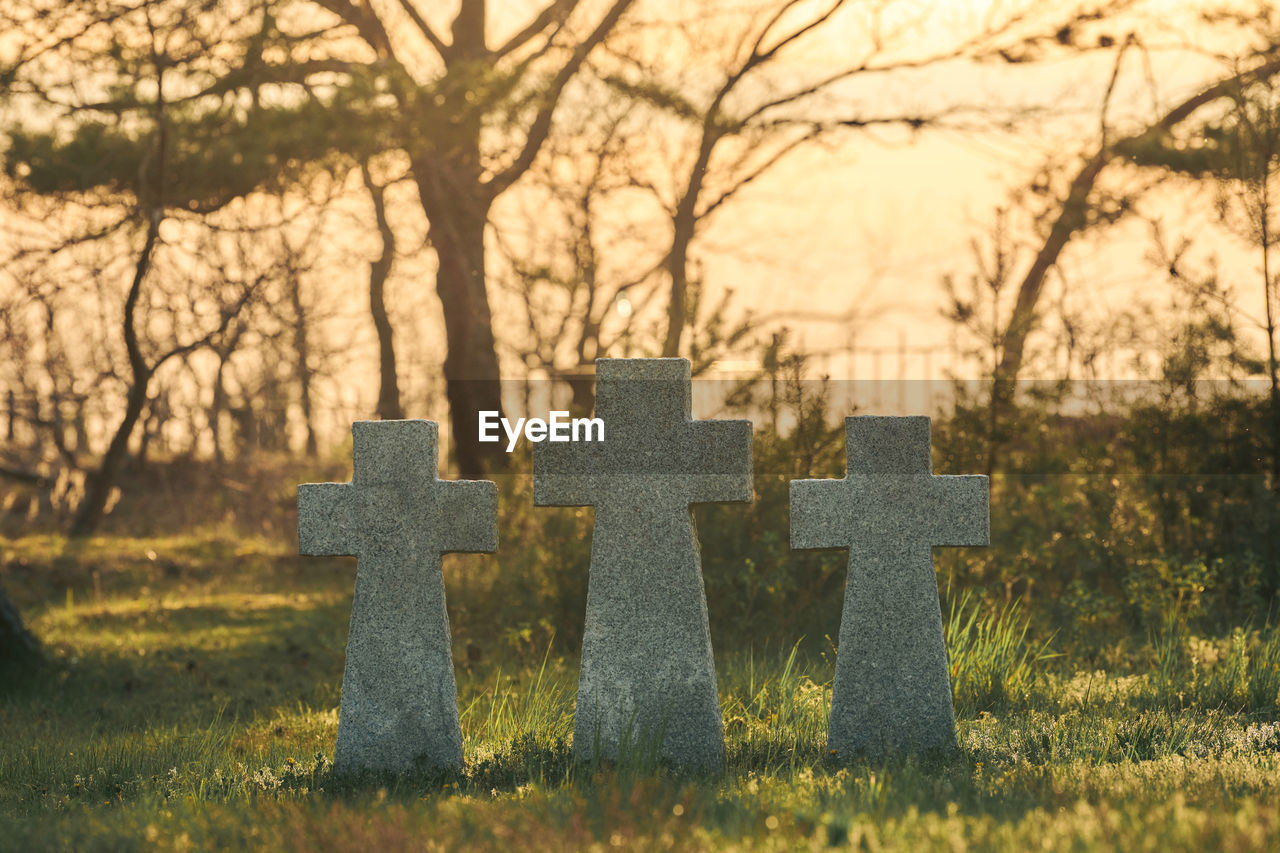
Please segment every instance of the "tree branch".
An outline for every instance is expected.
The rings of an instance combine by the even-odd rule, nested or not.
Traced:
[[[547,87],[543,104],[531,124],[522,150],[511,164],[488,181],[486,185],[490,199],[496,197],[522,176],[532,164],[549,133],[553,114],[564,89],[590,53],[613,28],[635,0],[615,0],[594,30],[579,43],[571,56],[560,69]]]
[[[348,0],[314,0],[315,3],[355,27],[360,36],[380,58],[395,60],[389,36],[382,22],[370,8],[356,5]]]
[[[33,472],[0,464],[0,477],[42,488],[51,487],[54,483],[53,478]]]
[[[502,58],[522,47],[553,23],[562,25],[577,7],[581,0],[552,0],[543,10],[522,29],[510,38],[493,52],[495,60]]]
[[[777,150],[768,158],[736,181],[702,209],[696,216],[697,221],[701,221],[710,215],[743,188],[753,182],[792,152],[818,136],[822,131],[821,126],[814,125],[809,132],[792,140]]]
[[[222,309],[219,325],[204,335],[188,343],[177,346],[160,356],[150,368],[153,374],[168,360],[184,356],[211,343],[215,338],[224,333],[252,298],[265,276],[259,276],[252,285],[246,286],[243,292],[235,303]]]
[[[414,4],[412,0],[398,0],[398,5],[405,12],[421,34],[431,45],[441,59],[447,61],[450,50],[450,45],[446,44],[423,17]]]
[[[340,73],[351,74],[368,65],[337,59],[318,59],[301,62],[243,66],[220,77],[212,84],[195,92],[166,100],[169,105],[187,103],[211,96],[218,96],[264,84],[288,84],[303,85],[311,75],[326,73]],[[136,109],[151,108],[152,102],[132,97],[104,101],[69,104],[49,101],[72,112],[99,112],[118,115]]]
[[[777,12],[764,27],[752,48],[751,54],[742,68],[741,74],[748,72],[756,65],[769,61],[785,47],[826,22],[839,8],[845,4],[845,0],[835,0],[824,12],[812,19],[807,23],[784,36],[770,48],[762,51],[763,44],[769,33],[786,12],[798,4],[798,0],[788,0]]]

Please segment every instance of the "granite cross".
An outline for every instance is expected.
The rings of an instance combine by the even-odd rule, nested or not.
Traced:
[[[355,422],[354,426],[354,475],[351,483],[302,484],[298,490],[299,551],[311,555],[354,555],[358,558],[334,763],[336,772],[430,768],[462,764],[461,736],[441,565],[442,552],[495,550],[497,487],[488,481],[440,481],[437,476],[438,424],[421,420]]]
[[[988,482],[986,476],[933,476],[930,458],[930,420],[926,417],[870,417],[846,418],[847,475],[841,480],[800,480],[791,482],[791,548],[848,548],[848,567],[829,726],[829,746],[843,761],[861,753],[876,757],[892,751],[951,747],[955,744],[954,715],[936,579],[930,547],[937,545],[986,545],[989,540]]]
[[[686,359],[597,359],[595,415],[605,423],[604,442],[537,445],[534,450],[534,499],[536,505],[595,505],[595,515],[573,749],[578,759],[615,758],[628,748],[648,749],[670,765],[696,770],[715,770],[723,765],[723,723],[719,706],[699,551],[689,504],[752,500],[751,427],[749,420],[691,421],[691,367]]]

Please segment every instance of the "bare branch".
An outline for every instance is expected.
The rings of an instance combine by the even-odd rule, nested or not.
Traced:
[[[772,29],[788,10],[797,5],[798,0],[788,0],[778,11],[765,26],[753,46],[751,55],[743,67],[744,74],[752,68],[774,58],[782,49],[823,24],[840,8],[845,4],[845,0],[836,0],[822,13],[783,37],[767,50],[762,50],[763,43]]]
[[[532,164],[549,133],[553,114],[563,90],[581,66],[590,52],[597,46],[614,27],[635,0],[614,0],[613,4],[593,31],[579,43],[573,53],[548,85],[543,96],[543,104],[531,124],[522,150],[508,167],[489,180],[486,185],[490,199],[495,197],[509,187],[525,173]]]
[[[266,275],[260,275],[252,284],[245,287],[238,300],[229,306],[223,306],[218,326],[205,334],[187,343],[174,347],[158,358],[150,368],[150,372],[154,374],[163,364],[173,358],[179,358],[211,344],[213,340],[224,333],[256,293],[256,289],[265,279]]]
[[[495,60],[506,56],[518,50],[538,35],[543,32],[553,23],[557,24],[556,30],[552,33],[551,39],[579,4],[580,0],[552,0],[529,24],[510,38],[493,52]]]
[[[817,137],[823,131],[820,125],[814,125],[809,132],[790,141],[745,175],[741,177],[709,203],[697,214],[698,221],[702,222],[727,201],[743,188],[753,182],[791,153]]]
[[[0,464],[0,477],[42,488],[50,487],[55,483],[53,478],[30,471]]]
[[[422,16],[414,4],[413,0],[398,0],[399,7],[405,12],[421,34],[430,44],[442,60],[447,60],[450,48]]]
[[[360,36],[375,52],[381,58],[394,60],[394,54],[389,36],[383,23],[369,7],[357,5],[349,0],[313,0],[321,7],[336,15],[341,19],[355,27]]]
[[[1124,41],[1117,51],[1111,74],[1104,92],[1099,121],[1102,146],[1106,146],[1108,138],[1108,124],[1107,119],[1112,96],[1114,92],[1122,66],[1123,60],[1128,48],[1137,43],[1134,35],[1130,34]]]
[[[318,59],[309,61],[280,64],[262,64],[251,67],[245,66],[223,75],[207,87],[183,96],[170,98],[168,104],[190,103],[206,97],[223,95],[233,92],[266,84],[289,84],[304,85],[309,78],[317,74],[328,73],[351,74],[367,65],[338,59]],[[109,101],[87,102],[72,104],[49,99],[51,103],[72,112],[95,112],[118,114],[151,107],[153,102],[131,97],[117,97]]]

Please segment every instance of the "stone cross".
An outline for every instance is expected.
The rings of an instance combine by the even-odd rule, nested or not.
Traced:
[[[497,486],[489,481],[441,481],[437,475],[438,430],[435,422],[420,420],[355,422],[354,427],[354,473],[352,483],[302,484],[298,489],[299,551],[308,555],[354,555],[358,558],[334,762],[335,771],[400,770],[461,765],[461,736],[440,556],[448,552],[496,550]]]
[[[843,761],[862,753],[875,757],[894,751],[948,748],[955,745],[954,714],[932,546],[989,544],[989,490],[986,476],[935,476],[931,473],[929,417],[847,417],[846,422],[847,475],[841,480],[796,480],[790,486],[792,549],[847,548],[848,567],[829,726],[829,747]]]
[[[723,766],[723,724],[719,705],[698,544],[689,504],[752,500],[751,427],[749,420],[691,421],[691,367],[686,359],[597,359],[595,416],[604,421],[604,442],[537,444],[534,450],[534,499],[536,506],[594,505],[595,511],[586,614],[573,746],[578,759],[617,758],[622,748],[649,749],[666,763],[691,770],[715,770]]]

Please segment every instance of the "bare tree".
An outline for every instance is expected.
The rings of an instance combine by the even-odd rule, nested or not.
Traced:
[[[369,193],[374,212],[374,217],[381,244],[380,256],[370,264],[369,281],[370,310],[379,343],[379,394],[376,411],[379,418],[388,420],[404,418],[399,389],[393,331],[386,305],[385,289],[396,253],[396,237],[388,218],[385,194],[386,186],[375,182],[367,163],[360,163],[360,169],[364,184]]]
[[[1280,60],[1275,54],[1280,48],[1273,46],[1242,61],[1246,69],[1233,72],[1185,97],[1138,132],[1117,137],[1109,129],[1104,106],[1096,150],[1086,158],[1069,183],[1066,193],[1056,204],[1056,212],[1042,242],[1018,284],[1016,299],[1001,339],[1001,353],[996,373],[997,385],[993,405],[1003,408],[1012,402],[1016,382],[1022,370],[1028,337],[1036,326],[1037,313],[1048,275],[1073,237],[1093,223],[1100,221],[1114,221],[1114,217],[1099,217],[1100,201],[1104,196],[1097,188],[1106,167],[1118,162],[1125,162],[1166,138],[1204,107],[1229,99],[1247,83],[1269,80],[1280,72]]]
[[[306,164],[338,150],[362,160],[381,151],[406,151],[438,264],[436,288],[443,306],[447,347],[444,371],[459,465],[464,476],[479,476],[488,446],[477,441],[477,410],[501,408],[498,364],[486,276],[486,235],[492,204],[528,171],[549,135],[558,105],[586,59],[632,6],[632,0],[613,0],[601,10],[578,0],[550,0],[497,39],[486,0],[460,0],[446,31],[412,0],[373,5],[347,0],[260,0],[230,19],[208,0],[193,7],[171,0],[155,0],[152,4],[189,21],[187,40],[207,47],[216,40],[231,59],[184,65],[184,133],[207,136],[205,176],[224,154],[238,157],[215,192],[204,192],[200,203],[219,203],[288,174],[290,163]],[[115,30],[127,13],[78,0],[55,16],[84,35],[103,24]],[[136,109],[140,95],[132,91],[122,96],[96,100],[73,91],[74,108],[91,123],[96,115],[118,115]],[[21,91],[49,95],[34,72],[18,75]],[[25,29],[47,28],[48,20],[20,19]],[[49,51],[48,39],[34,39],[40,50]],[[501,465],[506,457],[500,451],[490,462]]]
[[[1054,8],[1035,22],[1019,15],[997,20],[941,49],[923,54],[909,50],[911,23],[889,28],[871,11],[845,65],[797,72],[790,59],[860,10],[840,0],[817,6],[785,0],[740,8],[709,25],[703,10],[635,32],[621,29],[605,41],[603,52],[590,61],[583,94],[590,119],[573,134],[550,142],[527,184],[537,188],[526,214],[539,247],[513,246],[507,252],[527,319],[527,344],[520,352],[526,362],[570,383],[577,406],[589,402],[590,360],[620,345],[643,352],[646,335],[656,341],[662,356],[689,355],[700,363],[743,337],[744,327],[726,322],[730,302],[705,299],[697,245],[715,217],[789,157],[838,131],[854,132],[888,125],[917,131],[937,127],[988,128],[1020,117],[985,106],[959,103],[878,113],[852,108],[841,89],[855,80],[995,53],[1006,43],[1030,44],[1081,15],[1068,7]],[[695,54],[705,63],[686,73],[671,66],[669,52]],[[564,232],[543,223],[548,209],[558,210]]]
[[[151,60],[156,83],[153,116],[150,193],[139,198],[139,213],[146,222],[143,244],[138,255],[124,305],[122,328],[130,375],[124,412],[98,465],[87,477],[85,495],[72,520],[69,530],[71,537],[82,537],[94,532],[100,523],[110,495],[127,454],[130,440],[147,403],[149,386],[157,371],[168,361],[204,346],[225,331],[232,318],[242,309],[253,292],[247,287],[235,302],[222,306],[216,327],[200,336],[173,346],[148,359],[139,336],[139,314],[144,285],[150,271],[166,212],[165,191],[165,169],[168,145],[167,134],[167,106],[165,102],[165,70],[168,60],[162,49],[161,38],[146,7],[148,24],[152,35]]]
[[[886,2],[862,9],[844,0],[832,0],[817,6],[795,0],[782,0],[761,5],[722,42],[728,50],[717,58],[716,82],[709,86],[692,80],[679,88],[671,83],[672,68],[625,45],[625,33],[608,43],[615,62],[596,71],[617,94],[644,102],[658,114],[657,126],[685,125],[680,154],[669,171],[675,178],[638,177],[654,194],[665,213],[669,238],[659,266],[667,281],[666,319],[660,353],[668,357],[678,355],[690,327],[691,268],[695,242],[720,210],[790,156],[835,131],[895,126],[916,130],[946,126],[990,127],[992,123],[1012,120],[989,107],[960,102],[930,107],[905,107],[878,113],[852,107],[843,92],[857,80],[1001,53],[1010,45],[1034,45],[1085,20],[1101,19],[1127,4],[1119,1],[1085,12],[1068,5],[1049,6],[1035,14],[993,14],[976,32],[958,37],[953,44],[922,53],[911,49],[913,31],[928,15],[907,13],[904,21],[890,25],[883,23],[906,11]],[[799,74],[790,60],[841,23],[848,28],[851,15],[860,15],[863,28],[849,46],[850,59],[842,65]],[[696,27],[684,38],[704,42],[707,35]]]
[[[1130,156],[1137,164],[1179,174],[1210,184],[1217,196],[1216,220],[1257,252],[1263,311],[1255,323],[1264,336],[1266,355],[1262,369],[1268,380],[1272,487],[1280,490],[1280,358],[1277,354],[1277,328],[1280,323],[1280,304],[1277,292],[1280,274],[1273,273],[1272,251],[1279,237],[1276,232],[1275,183],[1280,174],[1280,98],[1274,78],[1253,75],[1237,78],[1221,99],[1218,114],[1206,116],[1179,138],[1167,134],[1149,139],[1144,147],[1131,149]],[[1157,258],[1173,280],[1187,287],[1193,299],[1224,312],[1223,329],[1230,329],[1237,309],[1232,304],[1233,296],[1218,284],[1217,276],[1198,277],[1188,271],[1184,259],[1191,242],[1188,237],[1172,249],[1166,245],[1158,222],[1152,224]],[[1195,141],[1187,145],[1185,135]]]

